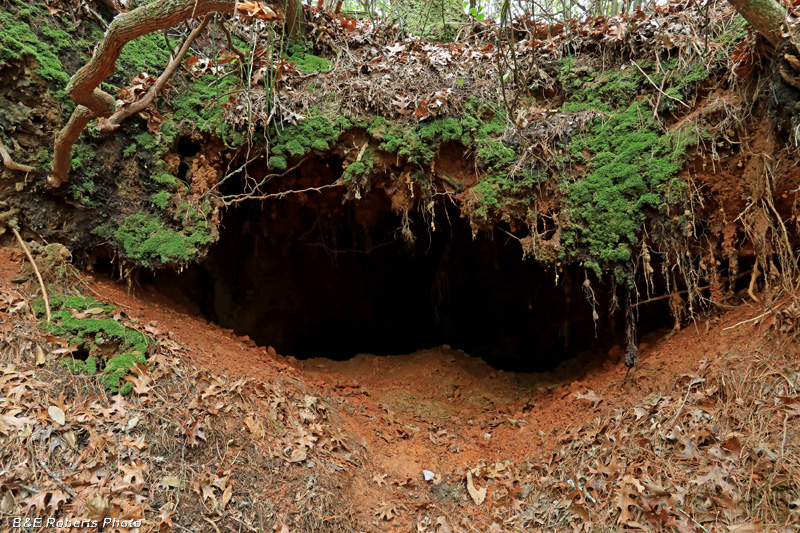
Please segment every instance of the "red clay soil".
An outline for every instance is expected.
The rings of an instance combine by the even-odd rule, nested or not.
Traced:
[[[196,365],[232,376],[251,376],[271,381],[279,374],[291,377],[340,404],[343,428],[362,439],[378,470],[398,480],[419,477],[423,469],[435,472],[454,472],[481,459],[523,461],[538,447],[554,441],[543,438],[572,425],[579,425],[595,415],[595,409],[626,407],[653,392],[670,388],[682,375],[695,373],[703,361],[712,362],[729,347],[750,342],[752,323],[733,326],[760,313],[759,307],[745,303],[707,320],[695,321],[674,334],[650,335],[640,344],[640,367],[630,375],[614,349],[611,354],[588,354],[565,363],[551,373],[521,374],[494,370],[482,360],[444,346],[391,357],[364,354],[343,362],[321,359],[300,360],[282,356],[203,319],[178,310],[176,304],[150,289],[137,290],[102,276],[83,273],[85,281],[97,295],[117,305],[131,317],[173,334],[176,340],[189,346]],[[18,273],[23,256],[16,249],[0,247],[0,278],[5,284]],[[590,403],[577,398],[577,394],[592,391],[603,400],[592,409]]]

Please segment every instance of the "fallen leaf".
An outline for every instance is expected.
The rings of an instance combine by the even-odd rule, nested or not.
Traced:
[[[48,413],[51,419],[58,424],[63,426],[66,421],[65,413],[62,409],[56,406],[50,406],[48,409]]]
[[[597,396],[595,392],[591,389],[584,393],[576,392],[576,399],[581,400],[592,402],[595,406],[602,401],[602,397]]]
[[[484,501],[486,497],[487,493],[487,488],[476,489],[476,488],[473,482],[472,473],[467,471],[467,488],[469,493],[476,505],[481,505]]]

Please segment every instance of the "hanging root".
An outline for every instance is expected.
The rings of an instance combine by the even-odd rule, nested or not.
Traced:
[[[636,368],[638,365],[638,354],[637,335],[636,322],[634,314],[634,307],[632,303],[632,294],[633,289],[629,289],[627,293],[626,310],[626,342],[625,363],[628,368]]]
[[[32,172],[36,169],[31,166],[21,164],[14,162],[9,153],[3,144],[0,138],[0,156],[5,167],[11,170],[15,170],[25,172]]]
[[[47,290],[40,272],[31,253],[18,231],[12,226],[11,229],[15,236],[20,246],[23,250],[26,256],[30,262],[33,268],[42,292],[44,302],[47,322],[51,323],[51,312]]]

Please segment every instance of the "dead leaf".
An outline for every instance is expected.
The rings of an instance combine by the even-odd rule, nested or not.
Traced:
[[[48,413],[51,419],[58,424],[63,426],[66,421],[65,413],[62,409],[56,406],[50,406],[48,409]]]
[[[481,505],[484,501],[486,497],[487,493],[487,488],[476,489],[475,485],[474,485],[471,471],[467,473],[467,488],[469,493],[476,505]]]
[[[594,407],[602,401],[602,398],[596,395],[594,391],[590,389],[586,393],[576,392],[576,399],[581,400],[588,401],[592,403]]]
[[[402,508],[402,506],[398,504],[391,503],[381,502],[381,504],[375,513],[380,519],[389,521],[396,517],[400,515],[399,508]]]

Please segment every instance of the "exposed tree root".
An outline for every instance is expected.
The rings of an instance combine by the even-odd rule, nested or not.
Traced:
[[[771,44],[777,48],[782,44],[783,38],[781,29],[786,20],[786,11],[779,3],[774,0],[729,0],[734,7],[742,16],[756,31],[767,39]]]
[[[22,164],[16,163],[11,157],[9,153],[2,143],[2,139],[0,139],[0,156],[5,167],[11,170],[15,170],[25,172],[32,172],[36,169],[34,167]]]
[[[111,117],[116,112],[116,101],[114,97],[98,88],[101,82],[115,72],[116,62],[123,47],[127,42],[146,34],[171,27],[185,20],[215,12],[230,13],[234,11],[235,0],[159,0],[116,17],[89,62],[74,75],[67,87],[67,92],[77,106],[66,126],[59,133],[56,138],[52,168],[47,183],[56,188],[68,180],[71,164],[72,146],[88,123],[94,119]]]
[[[104,133],[110,133],[116,130],[122,121],[127,118],[146,109],[156,97],[157,93],[161,91],[172,77],[182,62],[183,59],[192,44],[203,30],[207,27],[213,15],[207,13],[202,21],[189,35],[180,49],[163,72],[143,96],[138,100],[125,107],[119,109],[107,119],[100,119],[98,122],[98,129]]]

